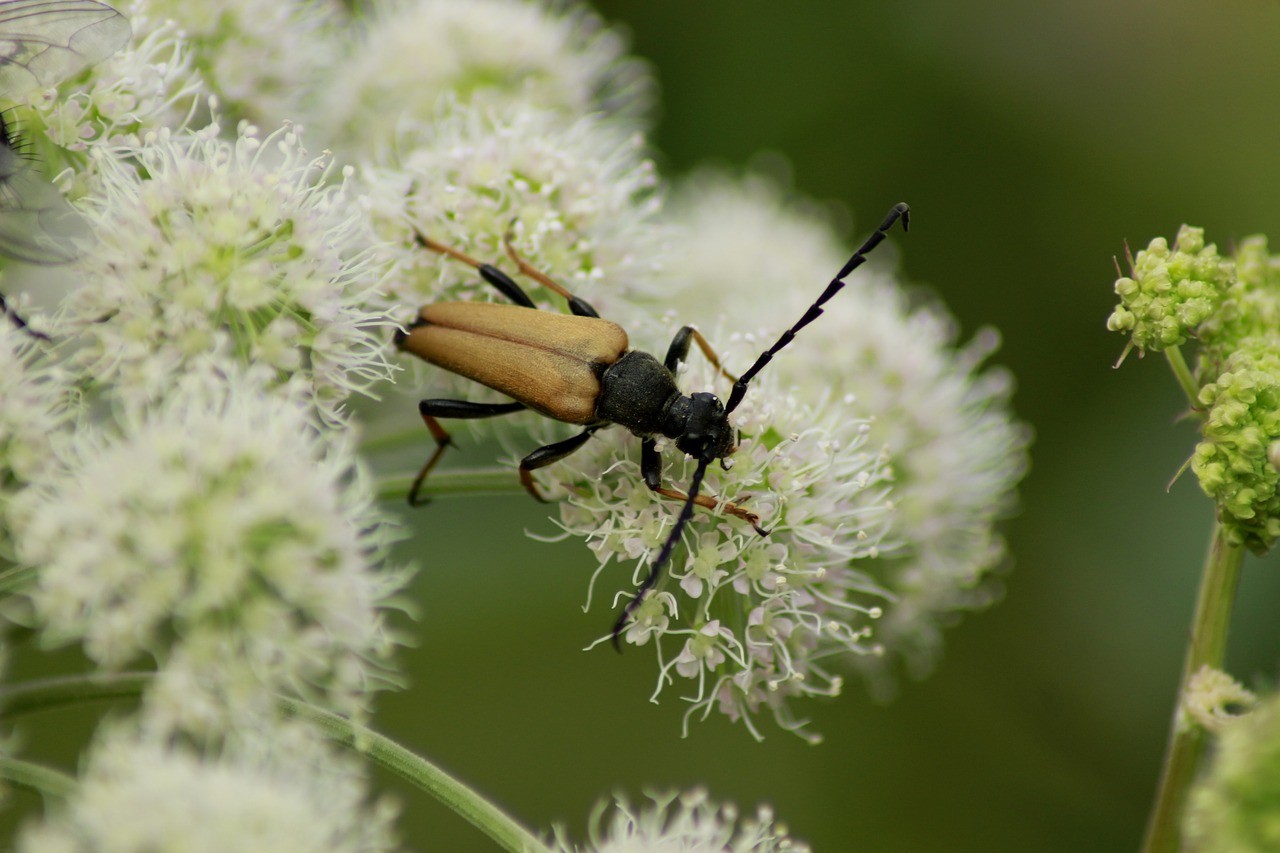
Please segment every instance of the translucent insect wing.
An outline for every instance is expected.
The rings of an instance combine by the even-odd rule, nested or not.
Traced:
[[[3,0],[0,4],[0,96],[20,95],[38,87],[54,85],[115,53],[127,43],[131,36],[131,29],[127,19],[111,7],[93,0]]]
[[[39,87],[52,86],[113,54],[127,44],[132,34],[128,20],[113,8],[95,0],[0,0],[0,96],[14,98]],[[70,262],[84,253],[89,241],[89,227],[52,184],[32,167],[10,127],[0,115],[0,255],[34,264],[56,264]]]
[[[73,261],[85,252],[90,240],[89,225],[70,205],[55,186],[42,175],[25,166],[0,181],[0,255],[33,264],[58,264]]]

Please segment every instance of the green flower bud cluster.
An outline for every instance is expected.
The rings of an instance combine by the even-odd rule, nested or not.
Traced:
[[[1280,495],[1276,494],[1280,475],[1271,459],[1274,448],[1280,449],[1280,335],[1247,337],[1229,357],[1217,379],[1201,388],[1199,401],[1206,411],[1202,429],[1203,439],[1195,450],[1191,465],[1205,493],[1217,502],[1221,523],[1228,540],[1262,554],[1271,548],[1280,535]]]
[[[1219,519],[1229,540],[1259,553],[1269,551],[1280,537],[1280,471],[1276,470],[1280,459],[1280,256],[1271,256],[1265,236],[1246,237],[1231,258],[1220,256],[1214,244],[1205,244],[1203,229],[1183,225],[1172,246],[1159,237],[1129,260],[1133,276],[1118,278],[1114,288],[1121,301],[1108,320],[1108,329],[1131,334],[1130,349],[1168,351],[1169,361],[1197,411],[1203,414],[1202,438],[1189,464],[1205,493],[1217,502]],[[1188,369],[1178,348],[1192,338],[1198,343],[1194,376]]]
[[[1208,773],[1193,792],[1185,826],[1187,839],[1192,849],[1249,853],[1280,850],[1280,697],[1273,696],[1257,709],[1233,724],[1222,734],[1215,759]]]
[[[1234,256],[1236,281],[1230,286],[1217,316],[1201,327],[1201,342],[1229,352],[1202,353],[1202,359],[1225,356],[1245,338],[1280,333],[1280,257],[1269,255],[1267,239],[1260,234],[1243,239]]]
[[[1218,255],[1216,245],[1204,243],[1204,230],[1184,225],[1171,248],[1164,238],[1157,238],[1130,260],[1133,276],[1118,278],[1114,290],[1121,300],[1108,320],[1109,330],[1130,333],[1133,346],[1141,350],[1157,351],[1179,345],[1198,335],[1200,325],[1214,318],[1235,275],[1233,262]]]

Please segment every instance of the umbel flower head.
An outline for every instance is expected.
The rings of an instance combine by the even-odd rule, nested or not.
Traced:
[[[233,118],[273,124],[285,119],[299,120],[305,103],[318,91],[322,70],[331,67],[351,23],[340,0],[222,0],[216,3],[186,2],[182,0],[132,0],[126,9],[139,40],[175,21],[210,93],[217,95],[226,113]]]
[[[391,147],[403,147],[406,139],[430,133],[430,122],[444,99],[471,106],[482,113],[501,115],[528,108],[551,110],[565,125],[592,112],[637,120],[646,113],[654,86],[642,61],[626,56],[626,39],[579,2],[548,3],[531,0],[382,0],[365,6],[371,16],[362,21],[361,35],[331,68],[322,100],[310,124],[324,135],[326,143],[347,154],[381,159]]]
[[[624,632],[625,642],[654,647],[660,669],[655,698],[668,684],[678,684],[690,706],[685,720],[719,711],[760,737],[752,717],[770,713],[779,725],[816,742],[793,705],[803,697],[839,695],[843,682],[838,664],[840,657],[879,651],[868,639],[886,596],[859,568],[888,546],[887,467],[877,448],[867,446],[868,425],[850,399],[795,395],[762,372],[733,417],[741,436],[731,469],[709,468],[702,493],[740,505],[771,532],[764,538],[745,520],[698,508],[685,533],[686,549],[678,550]],[[639,440],[619,428],[601,432],[542,480],[551,495],[566,495],[559,522],[568,533],[585,537],[601,564],[592,587],[621,588],[607,603],[616,608],[629,599],[669,535],[681,505],[646,488],[639,466]],[[699,357],[692,357],[680,380],[683,392],[710,391],[726,396],[727,381]],[[663,441],[663,484],[681,490],[688,484],[696,463]],[[719,354],[745,364],[761,348],[758,340],[726,335]],[[628,575],[603,570],[614,561],[631,569]]]
[[[92,748],[75,792],[42,822],[24,827],[16,848],[23,853],[133,853],[218,851],[222,853],[379,853],[396,849],[392,828],[395,808],[387,801],[371,802],[361,764],[341,755],[316,732],[300,723],[264,720],[231,733],[219,748],[203,754],[182,744],[124,724],[106,727]]]
[[[428,301],[499,298],[472,268],[424,249],[414,240],[414,230],[484,262],[509,267],[502,239],[509,234],[514,248],[535,267],[594,304],[604,317],[614,317],[653,292],[646,284],[661,266],[663,233],[652,223],[661,197],[653,163],[645,157],[642,137],[593,116],[570,121],[543,110],[520,108],[501,115],[457,104],[443,108],[432,127],[432,141],[405,153],[398,164],[367,173],[379,235],[393,244],[389,250],[400,273],[389,284],[388,299],[401,305],[418,305]],[[534,301],[563,310],[563,302],[535,287]]]
[[[1115,282],[1115,291],[1121,300],[1108,320],[1108,329],[1131,334],[1131,345],[1141,351],[1159,351],[1167,347],[1177,346],[1198,335],[1200,327],[1218,311],[1234,278],[1233,264],[1219,255],[1214,244],[1205,244],[1203,230],[1184,225],[1171,248],[1164,238],[1157,238],[1130,260],[1131,276],[1122,276]]]
[[[368,307],[385,271],[375,263],[359,207],[344,184],[326,185],[325,159],[308,157],[293,129],[287,126],[262,140],[255,128],[242,124],[234,141],[219,139],[216,124],[191,135],[152,133],[140,144],[95,149],[99,181],[85,202],[98,244],[78,264],[86,285],[69,298],[63,326],[82,348],[74,357],[91,382],[112,383],[119,398],[143,402],[165,395],[173,376],[210,356],[274,368],[280,382],[306,378],[318,413],[328,422],[340,421],[344,398],[389,375],[377,327],[389,321]]]
[[[1277,495],[1280,439],[1280,260],[1269,254],[1265,237],[1253,236],[1242,241],[1233,258],[1220,258],[1213,246],[1204,244],[1203,230],[1184,226],[1172,250],[1160,237],[1136,257],[1134,278],[1121,278],[1115,286],[1123,301],[1109,321],[1109,328],[1133,334],[1130,346],[1171,351],[1175,368],[1183,362],[1177,347],[1193,338],[1198,346],[1195,372],[1185,371],[1184,384],[1201,419],[1202,438],[1189,463],[1204,492],[1214,500],[1226,539],[1261,554],[1272,548],[1280,535],[1280,499]]]
[[[20,125],[67,152],[82,152],[101,142],[140,144],[144,135],[164,127],[183,128],[194,108],[211,94],[201,74],[194,68],[191,47],[173,21],[151,21],[143,14],[133,14],[130,21],[135,31],[132,41],[112,57],[88,70],[74,90],[44,89],[28,94],[29,110],[16,111]],[[41,163],[54,174],[61,164],[45,156]],[[73,163],[77,168],[87,165],[81,162]]]
[[[261,377],[201,369],[184,375],[156,407],[126,413],[116,434],[99,435],[85,428],[77,432],[58,469],[47,472],[15,497],[9,514],[20,562],[38,572],[30,595],[38,625],[48,643],[80,642],[87,657],[106,669],[120,669],[145,654],[158,660],[160,671],[147,699],[152,722],[189,731],[216,730],[229,717],[272,705],[280,692],[316,699],[347,713],[358,712],[384,677],[378,660],[389,650],[383,615],[404,576],[380,566],[389,531],[375,506],[370,483],[354,461],[349,435],[319,431],[301,393],[270,392]]]
[[[1009,401],[1013,384],[1008,371],[983,365],[998,343],[994,330],[985,330],[960,346],[955,323],[940,303],[912,306],[912,296],[882,270],[895,248],[889,244],[850,277],[844,288],[761,375],[801,399],[852,398],[847,408],[867,419],[865,446],[886,454],[892,473],[892,548],[882,546],[876,559],[860,561],[857,566],[890,596],[873,636],[889,655],[904,658],[918,676],[929,670],[941,647],[941,630],[964,612],[984,608],[999,595],[990,573],[1005,560],[1005,547],[996,525],[1016,505],[1016,487],[1027,468],[1030,430],[1012,418]],[[828,214],[812,202],[788,197],[776,182],[759,175],[740,177],[704,170],[677,187],[668,212],[679,236],[668,269],[676,290],[669,299],[684,319],[700,323],[720,312],[730,328],[756,330],[759,350],[799,317],[849,256],[849,246],[833,232]],[[882,657],[859,657],[859,666],[880,674]],[[725,362],[739,371],[754,355]],[[891,684],[877,679],[880,690]]]
[[[612,805],[602,803],[594,810],[589,827],[589,843],[584,846],[574,845],[565,838],[562,830],[557,829],[557,849],[569,853],[629,853],[633,851],[722,851],[726,853],[808,853],[808,845],[790,837],[786,826],[775,821],[770,807],[761,806],[754,817],[742,817],[732,803],[716,804],[704,790],[696,789],[688,792],[649,796],[652,801],[639,808],[633,807],[625,797],[618,797]]]
[[[1192,457],[1191,467],[1205,493],[1216,501],[1228,541],[1246,545],[1258,553],[1266,553],[1280,536],[1280,475],[1277,471],[1275,449],[1280,442],[1280,334],[1242,340],[1225,362],[1217,379],[1201,388],[1199,401],[1204,408],[1203,437]]]

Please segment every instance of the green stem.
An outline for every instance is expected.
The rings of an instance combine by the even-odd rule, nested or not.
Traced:
[[[1181,847],[1181,821],[1206,741],[1206,732],[1198,725],[1185,722],[1181,713],[1182,699],[1190,677],[1206,665],[1218,669],[1222,668],[1231,613],[1244,553],[1243,547],[1226,543],[1220,524],[1216,527],[1202,578],[1186,655],[1177,705],[1175,709],[1161,777],[1143,848],[1144,853],[1177,853]]]
[[[364,436],[359,443],[359,450],[362,455],[369,455],[397,450],[406,447],[422,447],[427,434],[421,423],[416,423],[412,429],[403,429],[393,432]]]
[[[14,787],[32,792],[47,798],[52,797],[66,799],[74,793],[77,783],[72,776],[53,769],[29,762],[5,756],[0,756],[0,779]]]
[[[427,498],[449,496],[495,494],[514,494],[524,492],[515,470],[507,468],[479,468],[477,469],[451,470],[434,472],[423,485],[422,495]],[[407,496],[413,477],[381,477],[377,485],[379,500],[404,500]]]
[[[1186,395],[1192,408],[1197,410],[1201,406],[1199,399],[1199,388],[1190,369],[1185,360],[1179,347],[1168,347],[1164,351],[1168,363],[1173,372],[1178,383]]]
[[[333,740],[352,749],[427,793],[475,826],[507,850],[549,853],[549,849],[535,836],[476,792],[429,762],[382,735],[339,716],[293,699],[281,698],[281,705],[286,712],[315,723]],[[0,690],[0,716],[7,718],[68,705],[105,699],[138,698],[154,676],[144,672],[129,672],[109,675],[84,675],[47,679],[6,686]],[[45,776],[49,792],[57,793],[57,778]],[[0,776],[8,771],[0,764]]]
[[[138,698],[154,676],[150,672],[125,672],[124,673],[79,675],[51,678],[6,685],[0,689],[0,717],[7,718],[96,701]]]
[[[29,567],[13,567],[0,572],[0,597],[6,597],[21,592],[35,581],[37,574],[36,569]]]
[[[438,767],[384,736],[339,716],[299,701],[285,698],[280,701],[286,711],[315,723],[332,739],[371,759],[375,763],[429,794],[482,831],[505,849],[513,851],[550,851],[539,839],[473,790]]]

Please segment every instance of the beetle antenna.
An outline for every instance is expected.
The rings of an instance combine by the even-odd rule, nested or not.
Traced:
[[[866,256],[885,239],[890,228],[900,219],[905,232],[909,228],[909,205],[900,202],[891,209],[877,229],[850,258],[820,296],[806,311],[797,323],[784,333],[772,347],[761,354],[753,365],[735,382],[725,407],[726,415],[734,411],[744,397],[748,383],[772,360],[777,353],[790,344],[800,330],[823,314],[822,306],[845,286],[845,278],[866,260]]]
[[[687,491],[687,498],[672,530],[651,566],[647,577],[624,608],[614,626],[612,634],[612,642],[616,650],[621,653],[621,636],[632,616],[650,589],[654,587],[660,575],[661,570],[669,559],[687,524],[692,517],[694,505],[711,458],[705,455],[700,457]]]

